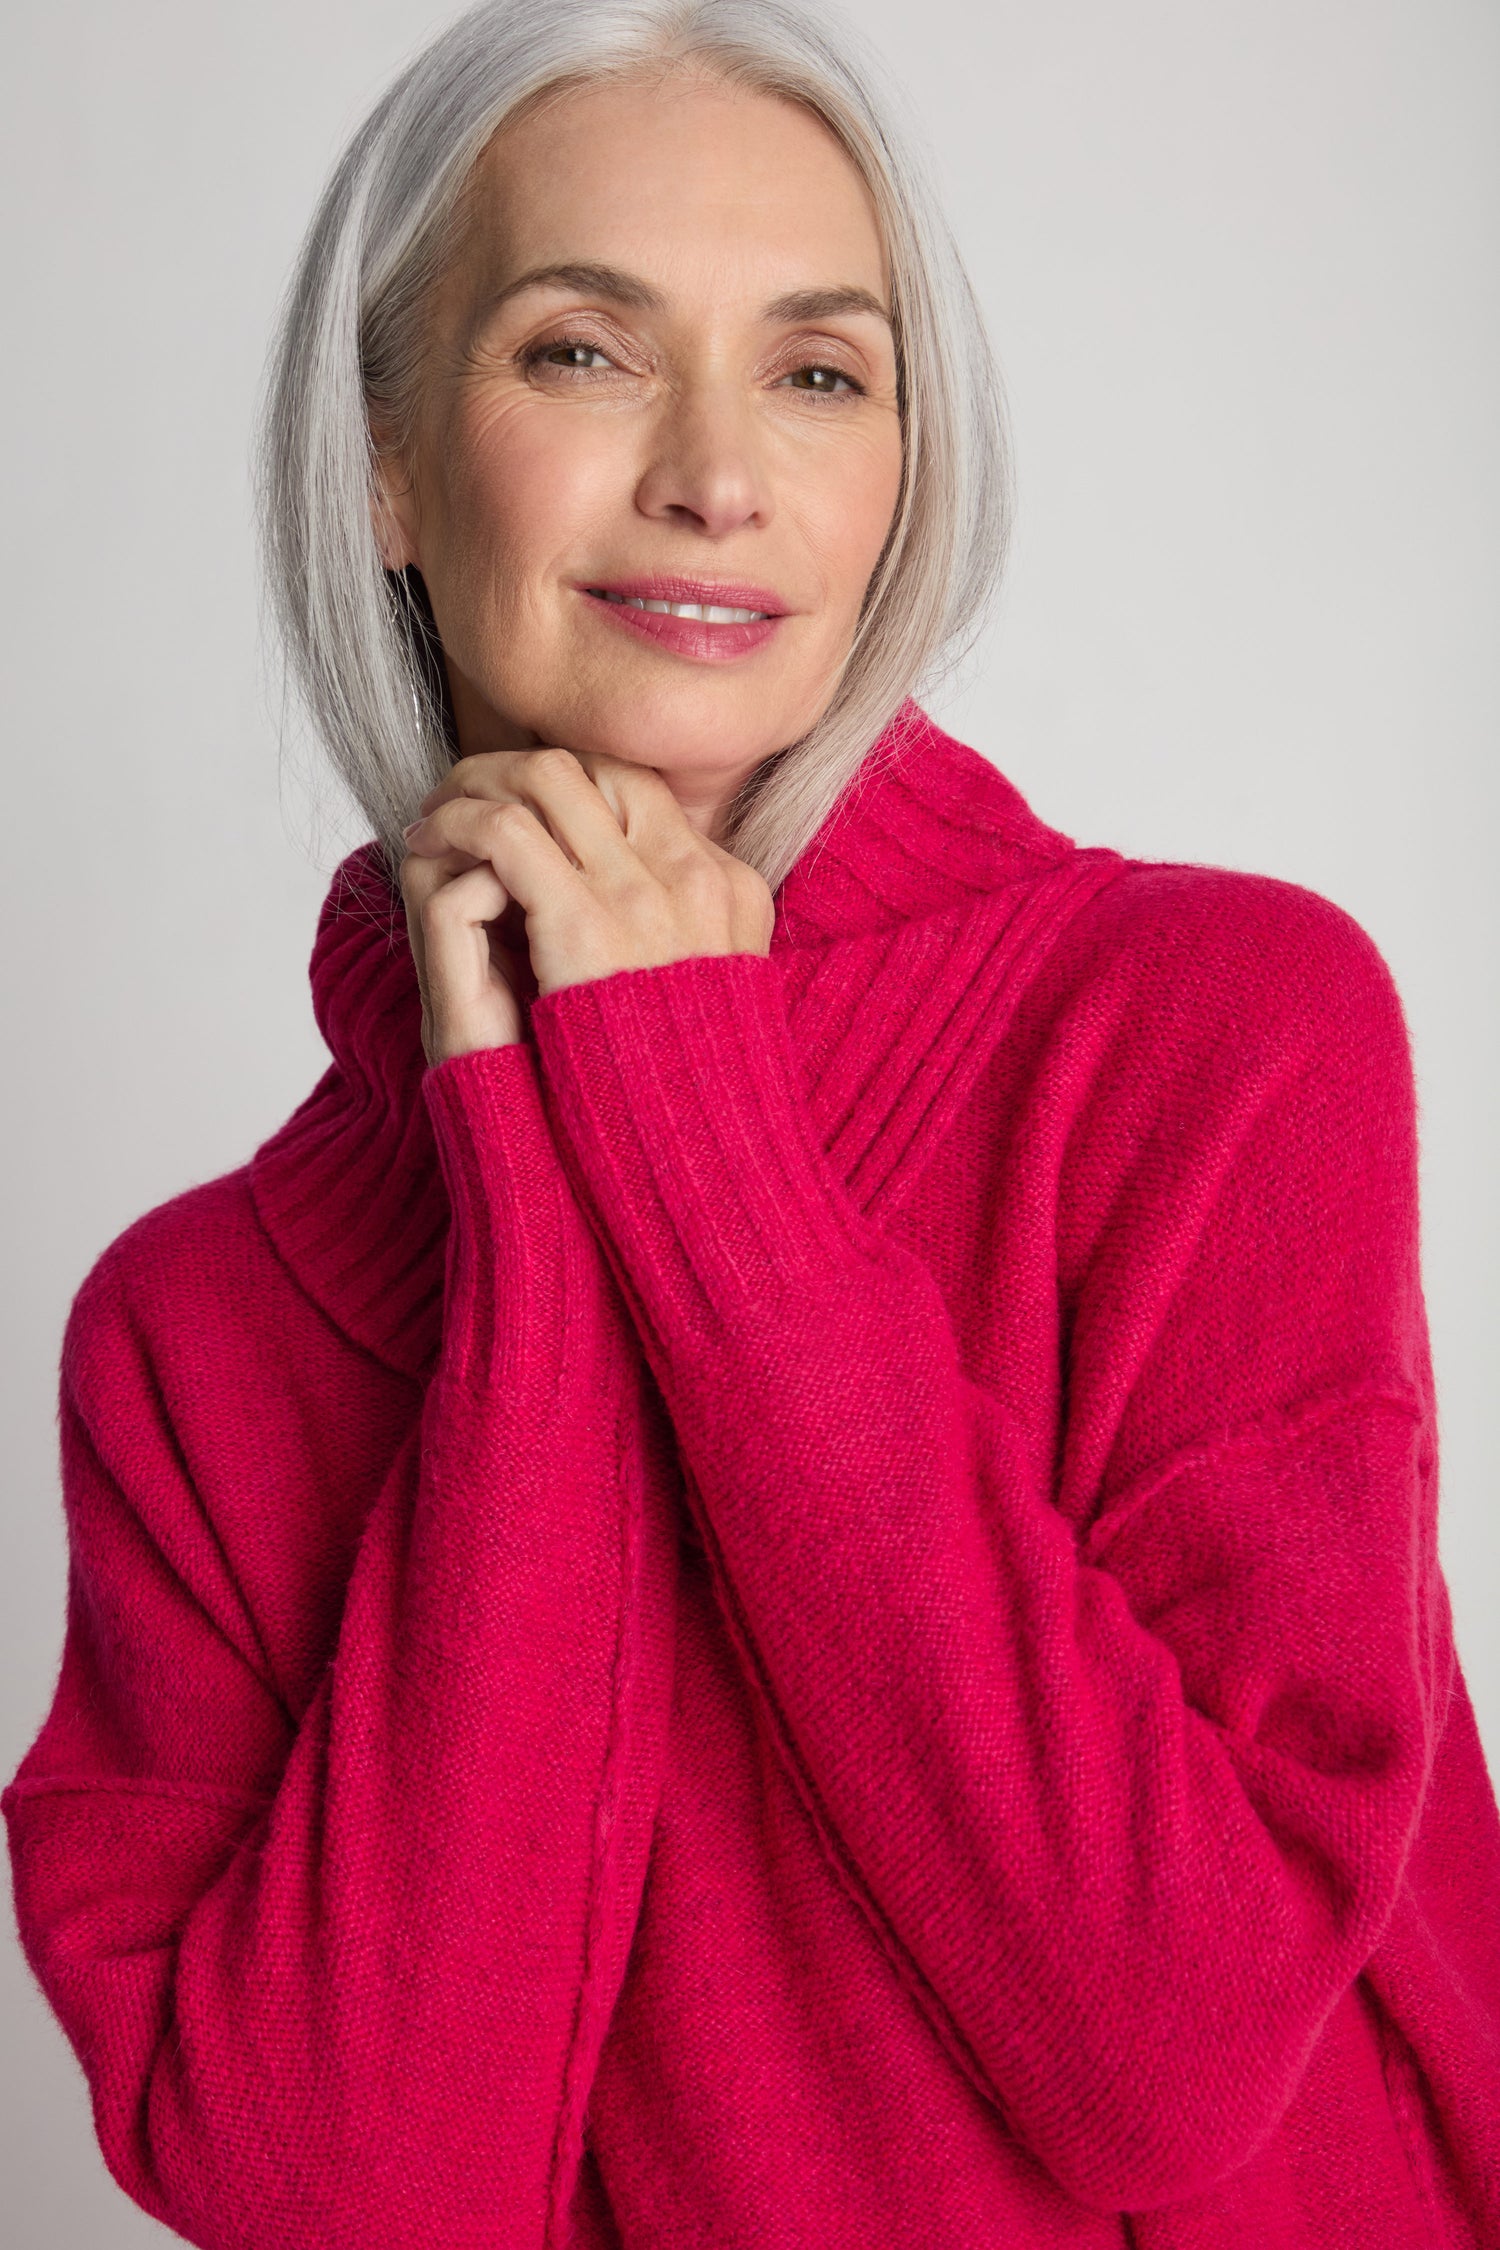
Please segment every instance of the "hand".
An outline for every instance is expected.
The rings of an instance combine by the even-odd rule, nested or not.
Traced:
[[[540,995],[629,968],[662,965],[689,957],[744,952],[769,953],[775,900],[761,875],[694,829],[659,771],[605,754],[544,746],[464,757],[423,801],[423,818],[406,833],[410,851],[399,872],[423,1002],[423,1041],[430,1065],[476,1048],[515,1043],[525,1036],[521,992],[528,966]]]

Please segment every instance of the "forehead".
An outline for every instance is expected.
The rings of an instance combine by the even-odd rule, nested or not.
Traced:
[[[555,91],[497,132],[477,163],[466,193],[462,262],[487,287],[538,263],[592,259],[646,274],[669,294],[710,288],[721,299],[741,288],[759,301],[789,286],[832,282],[862,284],[884,298],[889,280],[874,200],[856,167],[825,122],[802,104],[760,92],[675,73],[664,77]]]

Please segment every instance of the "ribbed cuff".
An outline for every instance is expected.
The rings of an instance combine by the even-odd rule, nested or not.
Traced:
[[[834,1172],[808,1112],[791,1043],[780,966],[768,956],[742,953],[689,958],[662,966],[621,971],[541,995],[530,1008],[546,1098],[557,1139],[658,1329],[671,1329],[675,1310],[700,1329],[747,1300],[820,1287],[866,1270],[882,1243]]]
[[[447,1378],[480,1384],[542,1379],[550,1384],[565,1342],[568,1297],[578,1278],[577,1258],[593,1249],[563,1173],[545,1109],[535,1054],[525,1041],[471,1051],[429,1067],[421,1081],[452,1214],[446,1272],[442,1369]]]

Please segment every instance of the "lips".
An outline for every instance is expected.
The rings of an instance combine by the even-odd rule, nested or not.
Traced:
[[[789,614],[772,591],[738,583],[730,585],[656,576],[601,586],[579,585],[577,590],[603,623],[669,654],[698,663],[725,663],[754,654],[781,630]],[[681,616],[666,608],[638,606],[644,603],[693,605],[703,609],[749,611],[756,614],[738,621],[701,616]]]
[[[674,574],[653,574],[626,579],[580,582],[580,590],[621,600],[640,600],[744,610],[775,617],[788,614],[788,606],[774,590],[741,582],[698,581]]]

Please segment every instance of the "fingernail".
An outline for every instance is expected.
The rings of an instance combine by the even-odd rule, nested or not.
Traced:
[[[419,818],[402,829],[403,840],[409,840],[413,835],[423,824],[423,819]]]

